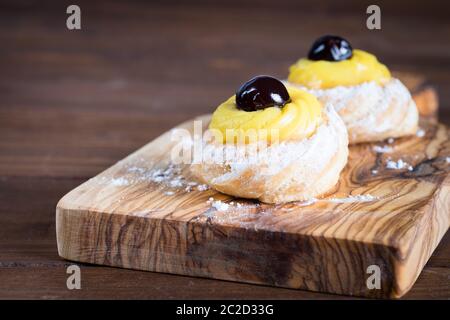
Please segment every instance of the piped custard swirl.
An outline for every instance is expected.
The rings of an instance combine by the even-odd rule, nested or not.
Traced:
[[[288,86],[287,89],[291,100],[282,107],[277,106],[273,106],[249,112],[239,109],[236,104],[236,96],[233,96],[219,106],[213,114],[209,129],[213,131],[217,130],[222,138],[223,143],[252,142],[253,139],[260,140],[265,140],[270,143],[278,141],[297,140],[310,137],[315,131],[322,121],[322,105],[315,96],[303,90]]]
[[[290,71],[288,81],[295,84],[304,86],[311,89],[326,89],[338,86],[353,86],[368,82],[373,81],[381,85],[389,81],[391,77],[389,70],[384,64],[380,63],[375,56],[362,50],[354,49],[353,54],[350,58],[338,61],[316,60],[312,60],[305,58],[298,60],[295,64],[290,67]]]

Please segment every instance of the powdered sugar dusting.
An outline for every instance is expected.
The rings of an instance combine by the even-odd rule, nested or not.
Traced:
[[[393,148],[389,146],[386,145],[382,146],[376,145],[371,149],[377,153],[391,153],[393,150]]]
[[[424,137],[426,133],[425,130],[424,130],[421,128],[419,128],[416,133],[416,136],[419,137]]]
[[[358,195],[351,195],[344,197],[337,197],[321,199],[313,198],[299,202],[295,202],[277,205],[270,205],[262,203],[249,201],[245,201],[241,203],[235,200],[227,202],[220,200],[216,200],[211,197],[207,202],[210,207],[201,215],[196,218],[202,218],[206,218],[209,223],[222,224],[237,224],[242,228],[258,230],[259,229],[266,229],[273,224],[273,219],[285,214],[308,214],[312,212],[307,208],[301,208],[320,203],[339,204],[364,203],[373,202],[382,199],[381,197],[370,195],[372,194],[362,194]]]
[[[130,184],[128,180],[122,177],[118,178],[114,178],[111,180],[111,184],[114,186],[125,186]]]
[[[300,202],[297,204],[300,206],[308,206],[317,203],[345,203],[366,202],[370,202],[375,201],[380,199],[381,198],[368,194],[362,194],[358,195],[350,195],[346,197],[337,197],[321,199],[314,198]]]
[[[136,166],[132,166],[127,168],[127,172],[134,175],[136,182],[151,182],[159,184],[169,189],[182,190],[185,192],[200,191],[205,191],[209,189],[209,186],[190,180],[183,175],[183,167],[172,163],[169,163],[166,168],[155,168],[149,169],[144,167]],[[172,195],[176,193],[169,191],[164,194],[167,195]]]
[[[239,208],[241,208],[245,206],[245,205],[238,202],[232,201],[228,203],[226,203],[220,200],[216,200],[213,198],[211,196],[207,202],[210,206],[218,211],[226,211],[230,209]]]
[[[117,187],[127,186],[133,183],[130,180],[123,177],[115,178],[111,178],[103,176],[99,177],[95,177],[90,179],[90,181],[94,181],[99,184],[102,185],[109,185]]]
[[[146,162],[144,159],[139,159],[132,164],[127,164],[125,173],[121,176],[112,178],[105,176],[95,177],[90,180],[102,185],[108,185],[117,187],[121,187],[143,183],[155,183],[167,189],[164,194],[170,197],[180,191],[188,192],[197,191],[202,192],[210,189],[208,185],[199,183],[188,178],[183,175],[183,167],[181,166],[170,163],[164,168],[157,168],[147,167],[152,164]]]
[[[281,209],[284,211],[291,211],[295,209],[295,207],[304,207],[312,205],[318,203],[360,203],[371,202],[376,201],[381,199],[380,197],[374,196],[370,194],[362,194],[358,195],[350,195],[346,197],[337,197],[327,198],[321,199],[313,198],[303,201],[298,202],[294,202],[295,205],[286,209],[281,204]],[[247,209],[254,208],[256,204],[242,204],[238,202],[233,201],[226,203],[220,200],[216,200],[211,197],[206,202],[216,211],[224,212],[233,209],[238,208]],[[208,210],[208,216],[212,218],[212,213]],[[273,206],[274,209],[278,206]],[[259,206],[259,204],[256,205]]]
[[[398,161],[388,160],[386,163],[386,168],[388,169],[399,170],[407,168],[410,172],[411,171],[414,169],[412,166],[405,161],[401,159],[397,160]]]
[[[213,206],[216,210],[220,211],[224,211],[228,210],[229,206],[227,203],[221,202],[219,199],[218,201],[214,201],[212,204],[212,208]]]
[[[325,201],[335,203],[344,203],[363,202],[370,202],[374,201],[379,200],[379,198],[371,195],[369,194],[360,194],[362,195],[357,195],[353,196],[351,195],[345,198],[335,198],[325,199]]]
[[[196,189],[199,191],[205,191],[209,189],[209,186],[206,184],[203,184],[196,186]]]

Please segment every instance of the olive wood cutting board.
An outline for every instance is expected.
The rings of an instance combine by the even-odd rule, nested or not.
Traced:
[[[401,77],[413,92],[422,115],[421,128],[416,136],[374,143],[357,145],[350,148],[349,161],[336,187],[326,196],[315,200],[277,205],[270,205],[224,195],[197,183],[191,176],[187,167],[170,163],[171,131],[167,132],[110,168],[71,191],[60,200],[56,209],[56,220],[58,251],[61,257],[71,260],[102,265],[245,282],[340,294],[370,297],[401,297],[411,288],[430,256],[449,227],[450,215],[450,152],[449,129],[435,120],[437,97],[432,87],[424,85],[420,78],[405,75]],[[193,121],[188,121],[178,126],[192,131]],[[203,124],[207,125],[209,116],[202,116]]]

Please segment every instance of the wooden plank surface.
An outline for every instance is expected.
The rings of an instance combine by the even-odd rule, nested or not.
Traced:
[[[355,45],[375,53],[393,69],[421,74],[437,87],[440,100],[439,121],[450,125],[450,44],[442,39],[443,31],[449,29],[448,4],[437,1],[408,1],[382,2],[383,19],[382,30],[369,32],[364,25],[366,3],[360,1],[320,2],[276,2],[264,1],[256,6],[250,1],[209,4],[187,4],[102,1],[78,1],[83,13],[82,32],[69,32],[65,27],[65,10],[69,2],[41,2],[3,1],[0,5],[0,68],[0,211],[0,298],[7,298],[249,298],[343,298],[339,296],[163,274],[81,265],[83,290],[69,292],[65,285],[67,262],[57,256],[54,214],[55,204],[64,194],[180,122],[210,111],[240,83],[256,73],[267,73],[282,77],[290,64],[307,50],[312,39],[330,31],[349,37]],[[450,298],[450,237],[447,232],[412,289],[404,298]],[[279,24],[266,24],[272,20],[283,21]]]

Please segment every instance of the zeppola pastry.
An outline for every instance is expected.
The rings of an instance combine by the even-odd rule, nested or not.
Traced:
[[[348,137],[345,125],[330,103],[322,104],[311,94],[303,90],[287,85],[274,78],[266,76],[260,76],[252,79],[244,84],[237,93],[219,106],[214,113],[209,125],[210,139],[203,139],[203,155],[214,155],[213,159],[205,158],[199,163],[191,164],[190,169],[195,176],[218,191],[238,197],[256,199],[268,203],[279,203],[293,201],[306,200],[328,192],[334,187],[347,161],[348,153]]]
[[[331,103],[345,123],[348,131],[350,143],[368,142],[414,134],[418,128],[418,111],[409,91],[399,80],[392,77],[387,67],[379,62],[375,56],[362,50],[353,49],[348,41],[340,37],[334,36],[325,36],[318,39],[313,45],[307,57],[299,60],[290,68],[287,84],[307,91],[313,94],[325,105]]]

